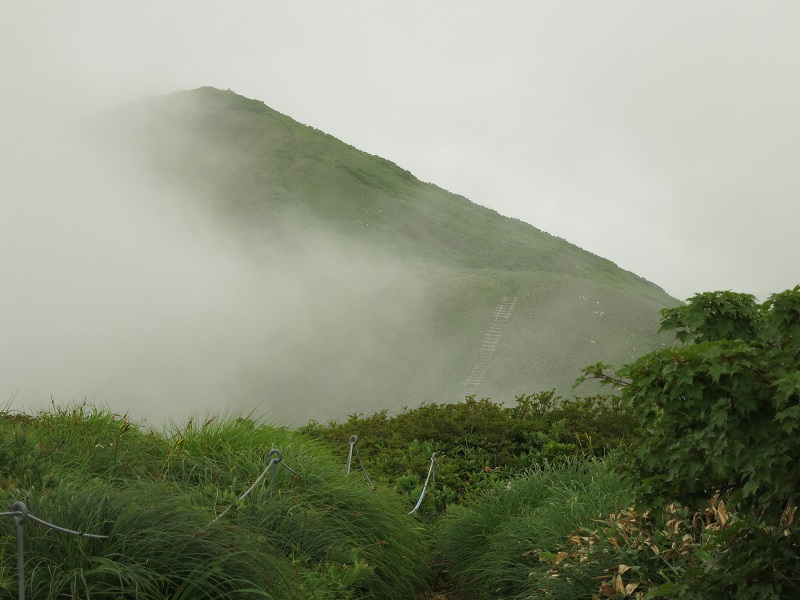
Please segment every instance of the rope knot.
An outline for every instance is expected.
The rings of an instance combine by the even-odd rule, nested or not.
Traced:
[[[28,518],[28,511],[27,507],[23,501],[17,501],[12,505],[11,510],[15,512],[19,512],[19,515],[14,515],[14,519],[17,524],[21,524],[25,522]]]

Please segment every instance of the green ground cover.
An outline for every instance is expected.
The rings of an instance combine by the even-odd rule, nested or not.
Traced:
[[[447,560],[437,540],[443,518],[461,505],[505,487],[538,465],[552,464],[551,469],[571,468],[629,440],[631,423],[617,401],[599,397],[566,400],[547,393],[520,397],[515,408],[504,407],[485,399],[450,405],[423,405],[391,417],[384,412],[352,417],[345,423],[288,428],[234,415],[201,419],[155,431],[87,404],[49,410],[33,416],[6,414],[0,422],[0,508],[21,500],[35,516],[70,530],[108,536],[102,540],[60,533],[34,523],[25,523],[26,588],[29,598],[216,598],[239,597],[306,598],[424,598],[435,585],[450,585],[449,575],[434,566]],[[16,542],[12,518],[0,523],[0,591],[13,598],[17,587]],[[440,453],[436,475],[416,515],[408,514],[418,499],[433,451]],[[350,476],[343,472],[353,426],[362,434]],[[273,482],[269,462],[272,448],[283,452]]]
[[[25,526],[25,555],[28,598],[203,598],[254,597],[287,598],[411,597],[426,587],[429,574],[428,543],[420,524],[409,517],[399,499],[343,478],[341,468],[320,445],[294,431],[243,418],[210,419],[159,432],[143,431],[125,418],[80,405],[28,417],[7,416],[2,421],[0,443],[3,482],[0,503],[9,507],[21,499],[35,516],[68,529],[109,536],[106,540],[79,538],[28,522]],[[9,518],[0,537],[0,591],[9,598],[17,590],[16,547],[13,524]],[[297,473],[276,466],[274,493],[270,492],[271,474],[243,500],[238,500],[266,468],[273,447],[282,450],[284,462]]]
[[[800,286],[758,304],[752,296],[727,292],[699,294],[686,305],[663,311],[662,327],[675,330],[684,346],[653,352],[613,373],[602,363],[585,368],[584,377],[602,379],[621,391],[619,396],[562,398],[550,393],[520,396],[513,408],[475,397],[456,404],[425,404],[390,416],[386,411],[292,429],[241,416],[212,417],[153,432],[123,417],[86,405],[52,409],[33,416],[4,413],[0,419],[0,505],[10,509],[0,533],[0,595],[13,599],[17,586],[15,522],[24,518],[19,501],[35,516],[87,537],[23,521],[25,586],[29,598],[190,599],[248,598],[393,599],[440,597],[447,600],[573,598],[790,599],[800,595],[797,442],[800,414],[800,290]],[[343,467],[352,435],[359,435],[354,470],[346,476]],[[421,486],[436,453],[438,470],[425,494]],[[421,497],[421,511],[412,515],[411,506]]]

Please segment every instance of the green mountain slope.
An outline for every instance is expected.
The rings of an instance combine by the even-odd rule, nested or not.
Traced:
[[[656,285],[568,242],[427,183],[389,161],[357,150],[333,137],[232,92],[203,88],[133,103],[105,114],[103,129],[119,149],[132,150],[167,182],[212,211],[217,221],[250,248],[266,263],[277,261],[298,273],[318,259],[326,265],[308,280],[292,326],[281,328],[281,351],[247,369],[245,397],[250,396],[275,413],[291,420],[338,418],[348,413],[455,399],[471,393],[511,402],[515,394],[554,388],[567,395],[581,367],[597,361],[623,362],[662,343],[655,335],[659,309],[677,303]],[[504,297],[516,299],[510,314],[500,323],[493,313]],[[477,366],[478,384],[464,385]],[[304,408],[312,398],[314,410]],[[278,284],[275,295],[286,291]]]

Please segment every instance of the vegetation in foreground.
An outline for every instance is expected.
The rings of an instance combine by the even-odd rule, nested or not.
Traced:
[[[582,377],[603,379],[621,390],[620,399],[562,399],[549,394],[520,397],[512,408],[473,398],[456,405],[426,405],[394,415],[353,416],[345,423],[291,430],[244,418],[211,419],[159,433],[140,429],[126,419],[87,406],[53,410],[33,417],[6,415],[0,422],[1,503],[25,502],[32,514],[69,529],[109,536],[102,540],[63,534],[33,523],[24,523],[27,588],[29,598],[422,598],[434,587],[449,599],[528,598],[706,598],[779,599],[800,597],[800,529],[795,519],[800,475],[796,461],[800,423],[800,286],[757,304],[752,296],[724,292],[697,295],[687,305],[663,311],[662,329],[675,331],[684,346],[651,353],[614,373],[601,363],[587,368]],[[0,592],[11,599],[16,589],[14,528],[10,518],[0,538]],[[408,514],[432,453],[441,453],[440,478],[424,501],[422,519]],[[345,435],[362,435],[360,458],[373,479],[344,475]],[[274,447],[282,451],[283,461],[266,470]]]
[[[705,510],[711,497],[720,502],[737,517],[702,540],[703,562],[687,566],[672,584],[660,588],[663,593],[685,598],[735,597],[740,598],[800,598],[800,529],[794,519],[800,496],[800,467],[798,460],[800,421],[800,285],[758,304],[752,295],[729,292],[712,292],[695,295],[687,305],[662,311],[662,330],[673,331],[685,345],[651,353],[610,375],[602,363],[588,368],[583,375],[621,386],[623,401],[635,410],[643,430],[641,437],[622,469],[636,484],[637,507],[657,513],[674,501],[693,511]]]
[[[420,495],[424,477],[432,455],[436,453],[436,487],[430,491],[430,500],[420,507],[420,514],[430,520],[440,515],[450,506],[498,485],[504,485],[508,479],[535,467],[569,458],[598,458],[631,442],[636,435],[637,425],[633,412],[613,396],[561,397],[552,392],[517,396],[515,406],[508,407],[485,398],[467,397],[464,402],[447,404],[425,404],[413,409],[405,408],[397,415],[389,415],[385,410],[371,415],[355,414],[342,423],[333,422],[323,425],[312,421],[300,431],[324,443],[334,452],[346,448],[351,435],[357,435],[358,460],[363,460],[367,477],[384,484],[413,504]]]
[[[33,417],[3,419],[0,453],[3,483],[0,500],[7,507],[21,499],[35,516],[72,530],[109,536],[107,540],[79,538],[30,523],[25,525],[25,552],[28,598],[213,598],[238,597],[296,598],[409,598],[425,587],[429,576],[428,545],[421,526],[407,515],[404,505],[392,495],[374,493],[367,486],[343,479],[341,468],[320,446],[299,433],[242,418],[212,419],[159,433],[142,431],[127,420],[86,406],[56,410]],[[8,597],[17,590],[16,543],[10,518],[0,539],[3,567],[0,589]],[[284,460],[276,465],[274,491],[270,474],[243,499],[239,500],[269,464],[271,448],[281,449]]]
[[[800,477],[797,460],[800,419],[800,285],[758,304],[751,295],[722,292],[697,294],[687,305],[662,311],[662,330],[675,332],[685,346],[653,352],[612,374],[603,363],[586,368],[583,378],[598,378],[620,389],[622,404],[634,410],[640,432],[633,444],[602,465],[584,462],[570,474],[568,462],[555,469],[538,469],[466,507],[453,510],[444,518],[436,551],[466,598],[579,598],[784,599],[800,597],[800,528],[796,522]],[[626,509],[626,493],[633,501]]]

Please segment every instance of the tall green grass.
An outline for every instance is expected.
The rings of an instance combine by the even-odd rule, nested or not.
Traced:
[[[377,493],[353,478],[344,478],[343,463],[332,458],[323,446],[285,428],[272,428],[248,419],[227,419],[172,432],[171,443],[182,448],[172,455],[166,477],[180,481],[191,481],[209,494],[232,490],[237,497],[246,491],[268,463],[270,448],[283,449],[283,463],[297,473],[277,465],[274,496],[270,497],[268,482],[256,488],[242,504],[234,500],[235,508],[214,526],[221,527],[233,525],[244,530],[270,536],[273,544],[290,560],[297,577],[298,588],[305,593],[312,588],[324,588],[336,598],[346,586],[357,596],[380,598],[410,598],[427,585],[429,562],[425,532],[417,522],[406,514],[405,505],[393,495]],[[218,513],[228,507],[229,495],[212,499]]]
[[[58,532],[34,523],[25,523],[27,598],[190,599],[251,598],[414,598],[424,591],[429,581],[428,543],[422,529],[393,494],[380,493],[343,476],[343,465],[321,446],[300,433],[257,420],[232,416],[195,420],[186,425],[173,425],[160,432],[145,430],[125,418],[87,405],[45,412],[33,418],[0,418],[0,474],[0,510],[21,499],[36,516],[72,530],[108,535],[106,540],[86,539]],[[10,598],[16,589],[16,543],[12,519],[0,523],[0,590]],[[244,500],[239,499],[268,465],[271,448],[281,449],[284,460],[297,474],[277,464],[274,494],[270,495],[270,473]]]
[[[231,529],[205,530],[212,515],[183,490],[168,482],[130,482],[125,486],[108,485],[96,480],[88,482],[67,481],[44,494],[19,492],[16,496],[24,501],[32,514],[69,529],[109,536],[104,540],[82,538],[56,531],[35,523],[24,524],[27,593],[29,598],[134,598],[165,599],[176,598],[192,589],[191,598],[263,597],[279,599],[297,597],[292,591],[291,571],[283,556],[269,545]],[[3,557],[16,555],[13,534],[3,536]],[[5,576],[12,576],[16,588],[16,574],[5,570]],[[7,578],[3,585],[7,590],[11,582]]]
[[[550,597],[567,599],[590,598],[597,588],[595,577],[602,576],[605,570],[614,563],[614,557],[609,556],[607,561],[600,561],[568,578],[563,578],[559,564],[559,552],[565,549],[570,534],[580,527],[589,527],[593,520],[626,507],[630,497],[629,488],[600,460],[571,460],[535,468],[523,476],[508,480],[506,486],[497,488],[466,506],[454,506],[443,519],[438,534],[436,557],[452,588],[469,599]]]

